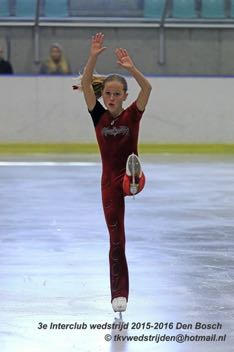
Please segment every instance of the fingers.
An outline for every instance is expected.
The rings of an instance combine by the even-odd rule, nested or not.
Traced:
[[[124,58],[129,56],[127,50],[122,48],[117,48],[115,51],[115,53],[118,59],[121,60]]]
[[[115,51],[116,54],[122,57],[127,56],[128,56],[128,53],[126,49],[121,48],[117,48]]]
[[[96,33],[93,37],[92,35],[92,42],[95,43],[93,42],[98,43],[103,43],[104,39],[104,34],[101,32]]]

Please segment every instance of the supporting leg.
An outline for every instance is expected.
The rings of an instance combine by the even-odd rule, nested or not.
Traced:
[[[110,250],[109,254],[110,270],[111,301],[117,298],[125,298],[125,305],[118,303],[113,305],[113,309],[117,311],[124,310],[126,309],[126,303],[128,299],[129,287],[128,268],[125,253],[125,241],[124,218],[124,196],[123,192],[120,187],[116,188],[110,187],[102,189],[103,207],[106,221],[110,237]]]

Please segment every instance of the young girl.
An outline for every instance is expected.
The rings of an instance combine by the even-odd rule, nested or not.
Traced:
[[[110,250],[109,254],[110,272],[111,300],[114,312],[121,312],[126,310],[129,291],[128,268],[125,253],[124,206],[125,206],[124,197],[127,195],[133,195],[138,193],[143,189],[145,181],[145,177],[141,169],[140,161],[137,156],[137,147],[139,127],[140,121],[145,108],[148,101],[151,90],[151,86],[149,82],[135,66],[127,51],[121,48],[115,50],[118,64],[132,75],[140,87],[140,91],[136,100],[126,109],[123,108],[123,103],[126,99],[128,95],[127,90],[127,83],[124,77],[115,74],[104,77],[93,77],[93,73],[98,56],[107,48],[103,46],[104,36],[102,33],[97,33],[92,39],[90,53],[81,81],[81,86],[88,109],[94,123],[96,135],[102,159],[102,178],[101,183],[103,207],[106,221],[110,237]],[[98,100],[102,96],[106,110]]]
[[[57,75],[64,74],[69,74],[70,72],[70,68],[69,64],[64,55],[63,50],[60,44],[56,43],[55,43],[51,45],[50,49],[50,53],[48,59],[41,65],[40,72],[42,74],[53,74]]]

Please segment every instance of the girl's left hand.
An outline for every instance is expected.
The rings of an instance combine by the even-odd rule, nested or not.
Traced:
[[[134,64],[128,53],[126,49],[118,48],[115,51],[115,53],[117,57],[118,61],[117,62],[120,66],[128,70],[134,67]]]

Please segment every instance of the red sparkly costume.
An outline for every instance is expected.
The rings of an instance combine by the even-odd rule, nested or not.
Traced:
[[[125,240],[124,217],[125,205],[124,198],[127,194],[123,190],[123,181],[126,170],[126,162],[129,155],[133,153],[137,155],[137,147],[140,122],[143,112],[138,110],[135,101],[116,118],[114,120],[110,113],[97,101],[95,107],[90,113],[94,123],[96,135],[102,159],[102,176],[101,183],[103,207],[106,221],[110,237],[110,250],[109,254],[110,270],[111,300],[117,297],[124,297],[128,300],[129,289],[128,268],[125,253]],[[144,173],[141,178],[141,185],[138,192],[144,187]]]

